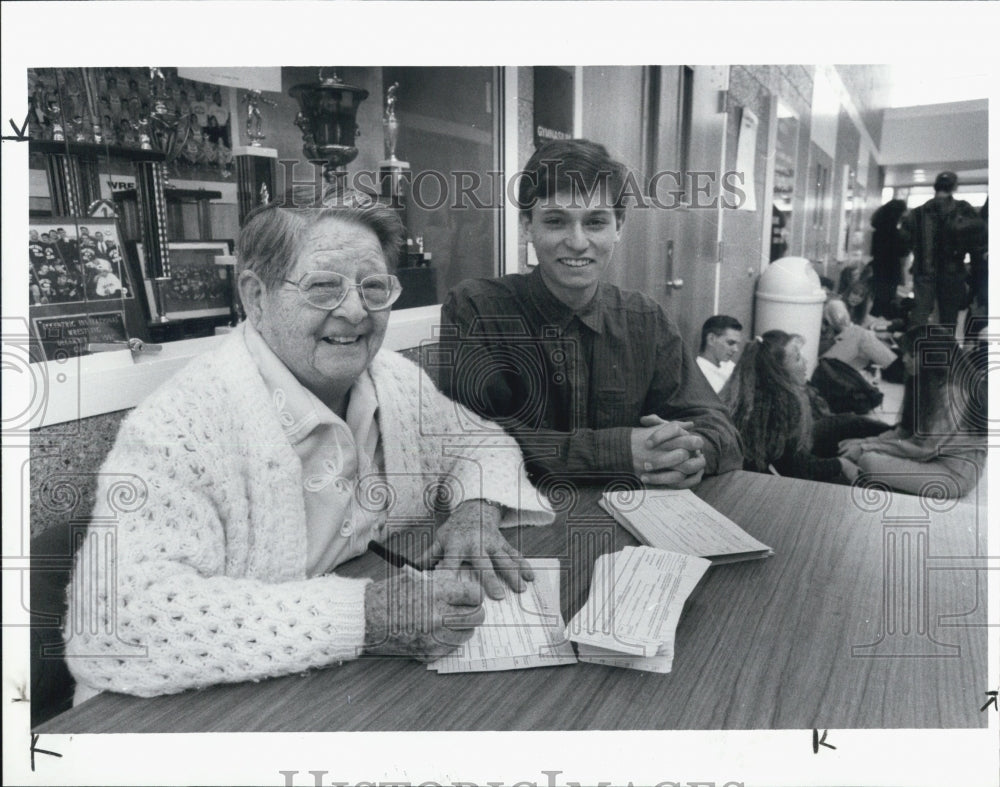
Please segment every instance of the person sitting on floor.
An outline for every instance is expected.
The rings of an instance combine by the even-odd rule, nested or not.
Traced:
[[[959,497],[966,495],[974,488],[982,472],[986,456],[984,435],[986,422],[986,370],[955,342],[953,326],[921,325],[910,329],[902,338],[903,362],[906,373],[900,421],[894,428],[873,437],[847,440],[840,443],[840,456],[857,463],[863,472],[862,480],[917,494],[925,492],[934,496]]]
[[[771,467],[781,475],[820,481],[851,483],[857,475],[859,468],[851,461],[843,457],[820,458],[812,454],[813,422],[810,403],[806,390],[806,362],[801,353],[803,337],[772,329],[747,344],[731,377],[722,390],[721,397],[730,410],[734,422],[741,435],[744,448],[744,469],[766,473]]]
[[[823,352],[821,357],[840,360],[860,371],[873,364],[885,369],[896,360],[896,354],[876,336],[874,332],[866,329],[852,322],[848,309],[844,302],[836,299],[827,302],[824,308],[823,320],[833,329],[833,344]]]
[[[716,315],[707,319],[702,327],[701,343],[696,362],[715,392],[719,392],[731,375],[735,366],[733,359],[742,344],[742,325],[733,317],[726,315]]]
[[[737,435],[724,408],[695,363],[676,326],[661,305],[642,293],[625,291],[603,280],[624,225],[626,169],[600,144],[580,139],[549,141],[533,153],[517,185],[521,224],[534,247],[539,265],[530,273],[463,282],[449,294],[442,307],[439,357],[449,359],[440,368],[442,389],[452,398],[510,430],[521,445],[534,479],[568,478],[575,483],[594,483],[612,476],[639,477],[642,483],[677,488],[692,488],[705,476],[739,468],[743,462]]]
[[[528,482],[516,442],[500,430],[466,441],[462,421],[473,416],[445,399],[415,364],[381,347],[400,282],[388,270],[398,262],[404,229],[394,212],[365,196],[348,193],[329,203],[301,209],[273,202],[248,216],[238,241],[238,284],[248,320],[144,400],[125,420],[101,472],[91,528],[98,536],[113,522],[114,541],[88,536],[77,556],[65,632],[67,665],[78,683],[77,700],[104,690],[147,696],[301,672],[369,654],[406,655],[428,662],[464,643],[484,617],[479,586],[457,573],[470,562],[491,598],[504,595],[503,582],[520,592],[531,578],[530,567],[497,529],[502,526],[550,523],[554,514]],[[336,568],[398,530],[430,545],[421,562],[446,568],[414,575],[399,571],[379,581],[338,577]],[[135,478],[132,490],[113,487],[123,473]]]

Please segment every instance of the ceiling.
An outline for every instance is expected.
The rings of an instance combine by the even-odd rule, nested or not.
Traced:
[[[885,185],[897,187],[931,185],[937,173],[946,169],[956,171],[962,184],[985,184],[989,181],[987,143],[984,135],[981,150],[974,154],[966,150],[956,151],[956,141],[962,139],[963,120],[957,110],[968,109],[954,102],[988,99],[995,90],[996,70],[983,62],[969,61],[957,57],[947,61],[894,64],[889,66],[885,84],[879,86],[886,109],[883,125],[881,145],[884,156]],[[904,142],[890,118],[907,118],[904,128],[917,136]],[[954,129],[941,128],[942,118],[949,118],[954,122]],[[981,120],[984,124],[988,109],[982,103]],[[905,110],[909,107],[924,107],[928,109]],[[893,139],[885,139],[887,133],[892,135]]]
[[[889,66],[888,83],[885,87],[886,107],[893,108],[988,98],[992,91],[991,78],[996,79],[992,69],[984,62],[963,61],[960,57],[944,61],[927,59],[926,61],[907,64],[893,64]]]

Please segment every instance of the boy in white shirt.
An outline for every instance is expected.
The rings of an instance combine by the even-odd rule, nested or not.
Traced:
[[[734,318],[727,315],[715,315],[706,320],[702,328],[700,351],[696,359],[697,364],[715,392],[719,393],[732,373],[735,366],[733,359],[742,343],[742,325]]]

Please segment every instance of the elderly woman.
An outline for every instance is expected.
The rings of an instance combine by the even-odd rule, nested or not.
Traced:
[[[468,413],[442,396],[414,364],[380,348],[400,283],[387,269],[397,262],[402,227],[392,211],[360,198],[320,208],[268,207],[248,217],[238,243],[239,289],[248,319],[216,348],[202,355],[135,409],[124,423],[103,470],[91,530],[95,536],[110,521],[114,540],[90,536],[78,554],[66,631],[67,662],[78,683],[77,700],[101,689],[150,696],[218,683],[252,680],[331,665],[363,654],[403,654],[430,661],[464,642],[483,618],[480,587],[458,574],[464,561],[476,568],[490,597],[504,595],[498,575],[517,592],[532,578],[526,562],[498,531],[504,525],[549,523],[554,516],[528,483],[517,444],[500,430],[463,434]],[[446,570],[399,573],[381,581],[349,579],[333,573],[338,565],[366,551],[368,543],[407,528],[429,545],[425,559]],[[137,492],[124,502],[113,486],[131,473]]]

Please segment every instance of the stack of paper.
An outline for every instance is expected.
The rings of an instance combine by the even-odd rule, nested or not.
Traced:
[[[429,664],[428,669],[443,673],[494,671],[550,666],[576,663],[573,647],[565,636],[565,625],[560,612],[559,563],[557,559],[529,559],[535,578],[520,595],[507,587],[504,599],[496,600],[486,598],[484,602],[485,622],[476,629],[472,639],[461,648]]]
[[[689,490],[647,490],[605,493],[599,504],[641,542],[658,548],[708,558],[714,564],[764,558],[773,555],[771,548],[751,536]]]
[[[596,560],[588,600],[567,626],[566,636],[578,644],[579,660],[665,674],[672,669],[675,633],[685,601],[711,564],[707,559],[644,546],[628,547],[617,553],[604,555]]]

